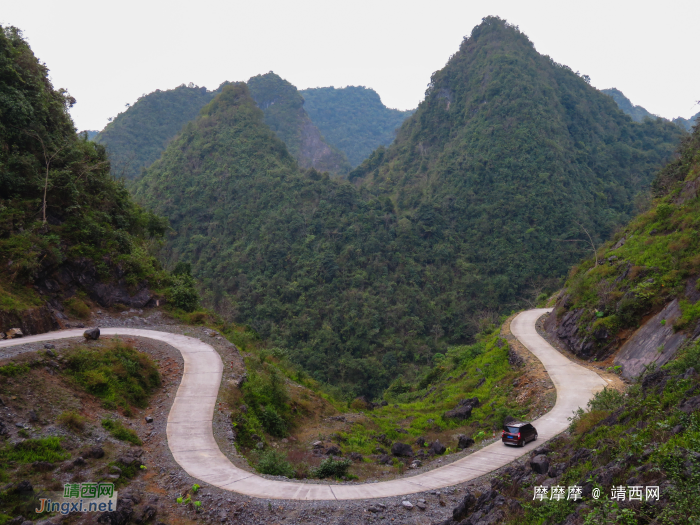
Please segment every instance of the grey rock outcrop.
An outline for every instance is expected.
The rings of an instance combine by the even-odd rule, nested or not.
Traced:
[[[679,301],[675,299],[656,315],[650,319],[629,338],[621,348],[614,360],[615,365],[622,366],[622,376],[628,379],[636,378],[650,365],[654,362],[658,368],[668,362],[676,353],[686,339],[686,335],[681,332],[674,333],[673,321],[681,315]]]
[[[530,464],[532,470],[538,474],[547,474],[549,470],[550,465],[549,461],[545,455],[540,454],[536,456],[531,459]]]
[[[468,419],[471,415],[473,408],[478,407],[480,403],[478,397],[464,399],[459,402],[458,406],[453,409],[446,412],[443,417],[446,419],[451,419],[464,420]]]

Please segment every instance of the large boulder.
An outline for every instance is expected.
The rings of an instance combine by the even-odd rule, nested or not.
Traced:
[[[100,335],[100,330],[98,327],[94,327],[87,330],[85,330],[84,334],[83,334],[86,340],[95,340],[99,339]]]
[[[469,447],[475,443],[475,441],[471,438],[463,434],[458,436],[458,441],[457,448],[461,450],[465,449]]]
[[[8,339],[21,338],[23,337],[23,333],[21,329],[19,328],[11,328],[5,332],[6,336]]]
[[[453,419],[464,420],[468,419],[471,415],[472,409],[479,406],[480,403],[477,397],[472,398],[464,399],[459,402],[458,406],[451,410],[446,412],[443,417],[446,419]]]
[[[413,451],[411,446],[407,444],[399,442],[395,442],[391,448],[391,452],[394,456],[411,457],[413,456]]]
[[[530,466],[533,471],[538,474],[547,474],[549,470],[550,465],[549,461],[545,455],[540,454],[532,458],[530,462]]]
[[[436,455],[440,455],[444,454],[446,450],[445,446],[441,444],[439,440],[435,440],[430,446],[430,450]]]

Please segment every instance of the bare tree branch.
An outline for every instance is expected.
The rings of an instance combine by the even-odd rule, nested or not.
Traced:
[[[594,252],[594,256],[595,262],[594,267],[598,267],[597,249],[593,241],[591,236],[586,228],[580,223],[576,223],[586,234],[588,236],[588,240],[584,239],[551,239],[558,242],[585,242],[590,245]]]
[[[55,159],[58,154],[69,145],[69,141],[67,139],[53,154],[49,154],[48,148],[39,134],[34,131],[25,131],[26,134],[38,140],[42,147],[46,171],[43,196],[42,212],[43,218],[43,224],[45,225],[47,221],[46,217],[47,197],[48,182],[51,162]]]

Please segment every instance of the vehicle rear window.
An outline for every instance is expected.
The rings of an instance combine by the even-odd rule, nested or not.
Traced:
[[[506,431],[510,433],[516,434],[520,432],[520,428],[519,427],[509,426],[507,428],[506,426]]]

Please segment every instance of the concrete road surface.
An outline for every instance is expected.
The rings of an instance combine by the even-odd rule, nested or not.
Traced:
[[[212,421],[223,370],[223,364],[219,355],[211,346],[195,338],[151,330],[123,328],[101,328],[102,335],[128,335],[155,339],[169,344],[181,352],[185,364],[183,377],[170,412],[167,425],[168,444],[174,458],[189,475],[206,483],[253,497],[272,499],[307,500],[337,500],[366,499],[404,495],[447,487],[465,482],[502,467],[528,452],[533,447],[555,436],[567,428],[569,416],[579,407],[585,408],[589,399],[607,383],[595,373],[570,361],[551,346],[536,332],[535,322],[550,309],[533,309],[520,314],[511,322],[511,331],[543,364],[557,389],[557,402],[551,411],[534,422],[540,438],[523,448],[509,447],[498,441],[451,464],[423,473],[385,482],[341,485],[269,480],[234,466],[218,448],[212,433]],[[0,348],[21,344],[82,336],[83,329],[74,329],[0,341]]]

